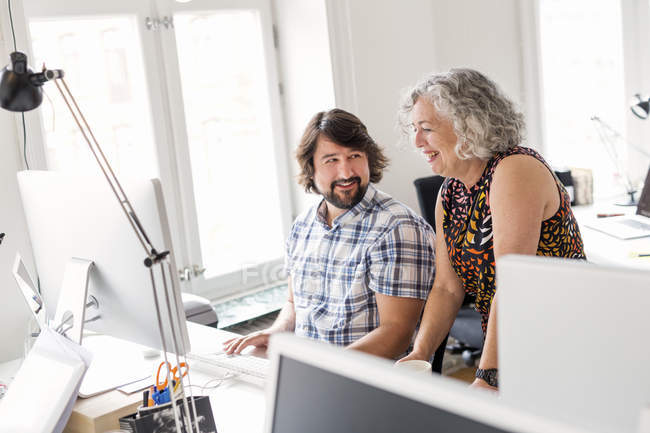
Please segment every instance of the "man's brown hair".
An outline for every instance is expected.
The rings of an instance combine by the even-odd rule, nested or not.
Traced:
[[[298,182],[309,192],[317,193],[313,178],[314,172],[313,157],[316,149],[318,138],[323,135],[330,140],[342,146],[359,150],[365,153],[368,159],[370,176],[369,181],[374,184],[381,180],[383,169],[387,167],[389,161],[375,141],[369,135],[366,127],[355,115],[340,109],[332,109],[332,110],[315,114],[309,122],[306,128],[296,152],[296,158],[300,166],[300,172],[298,176]]]

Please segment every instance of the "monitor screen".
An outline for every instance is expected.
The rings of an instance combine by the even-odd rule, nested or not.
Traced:
[[[272,428],[272,433],[353,433],[368,432],[377,433],[444,432],[501,433],[515,430],[504,430],[487,425],[448,411],[348,378],[300,361],[281,355],[279,359],[279,369],[277,381]]]

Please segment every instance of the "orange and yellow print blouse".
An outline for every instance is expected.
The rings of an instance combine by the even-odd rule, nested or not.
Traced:
[[[508,156],[518,154],[530,155],[540,161],[553,173],[549,166],[537,152],[525,147],[518,146],[496,155],[489,160],[479,181],[468,190],[462,182],[453,178],[447,178],[441,187],[441,196],[443,211],[443,232],[451,264],[463,283],[465,291],[476,295],[476,310],[481,313],[483,333],[485,337],[490,308],[495,291],[495,263],[491,211],[489,201],[489,193],[493,175],[498,163]],[[560,196],[560,205],[558,211],[550,218],[542,222],[537,255],[582,259],[586,258],[578,225],[570,207],[570,198],[560,181],[554,175]]]

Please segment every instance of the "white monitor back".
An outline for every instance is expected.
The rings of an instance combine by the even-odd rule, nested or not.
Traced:
[[[497,261],[498,307],[498,352],[500,372],[500,392],[504,401],[526,410],[585,427],[594,432],[636,432],[641,408],[650,405],[650,272],[621,268],[603,267],[577,261],[525,256],[508,256]]]
[[[355,351],[286,334],[272,335],[270,345],[271,371],[267,384],[267,413],[264,433],[323,433],[327,432],[348,433],[370,432],[377,433],[465,432],[498,433],[514,432],[523,433],[576,433],[585,431],[511,407],[486,391],[470,389],[466,383],[432,374],[425,374],[395,367],[391,361]]]
[[[144,264],[145,252],[106,181],[100,173],[71,174],[47,171],[24,171],[18,173],[18,181],[38,275],[49,318],[53,318],[67,261],[73,256],[94,261],[87,293],[98,300],[100,318],[85,325],[88,329],[155,348],[162,348],[149,269]],[[153,245],[160,250],[171,250],[171,239],[160,182],[156,179],[146,180],[121,181],[126,193]],[[179,345],[189,351],[189,341],[180,292],[180,285],[172,251],[170,259],[171,277],[170,297],[166,296],[158,268],[153,267],[168,351],[172,351],[173,345],[170,320],[165,301],[169,298],[172,315],[179,311],[179,319],[171,322]],[[86,320],[94,316],[96,310],[87,310]]]

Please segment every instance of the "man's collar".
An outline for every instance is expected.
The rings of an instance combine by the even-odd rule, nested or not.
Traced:
[[[332,228],[343,225],[349,222],[359,214],[369,207],[377,192],[377,191],[373,184],[369,183],[366,191],[362,200],[353,207],[349,209],[337,217],[332,222]],[[317,219],[327,227],[327,208],[326,201],[323,197],[317,208]]]

